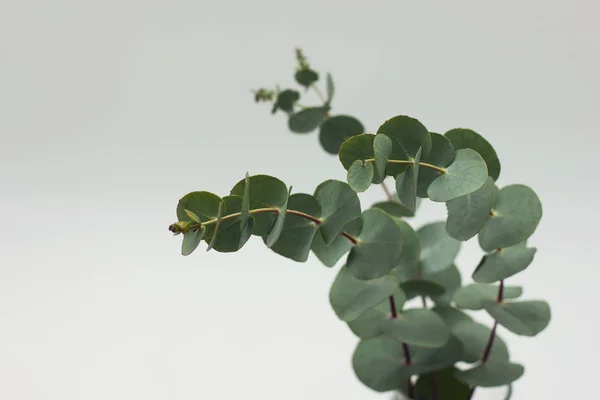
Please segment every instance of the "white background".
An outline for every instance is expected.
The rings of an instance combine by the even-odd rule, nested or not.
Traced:
[[[274,174],[299,191],[311,193],[322,180],[346,177],[338,160],[320,150],[316,134],[296,135],[288,132],[284,115],[271,116],[268,105],[254,105],[250,88],[293,84],[294,47],[303,47],[314,69],[332,72],[337,88],[333,112],[354,114],[372,131],[393,115],[404,114],[418,118],[433,132],[464,126],[480,132],[496,147],[503,165],[499,186],[522,182],[534,188],[543,201],[544,217],[530,243],[539,249],[533,266],[507,283],[524,285],[524,299],[548,299],[554,313],[550,327],[536,338],[518,337],[500,329],[515,361],[525,363],[527,373],[516,383],[514,399],[587,399],[596,382],[598,270],[595,254],[598,248],[597,165],[600,79],[599,8],[597,1],[357,1],[309,0],[294,2],[256,0],[235,2],[122,0],[86,1],[3,1],[0,9],[0,397],[13,400],[362,399],[389,398],[366,389],[353,375],[349,360],[357,340],[331,310],[326,296],[336,270],[323,267],[314,256],[302,265],[276,255],[255,238],[237,254],[198,251],[188,258],[180,256],[180,237],[173,238],[166,228],[174,221],[177,200],[191,190],[208,190],[223,195],[247,172]],[[458,263],[467,278],[482,255],[475,240],[465,244]],[[446,217],[443,205],[425,206],[414,226]],[[376,186],[362,196],[365,208],[384,196]],[[501,399],[502,391],[478,390],[475,399]],[[319,101],[311,92],[302,103]]]

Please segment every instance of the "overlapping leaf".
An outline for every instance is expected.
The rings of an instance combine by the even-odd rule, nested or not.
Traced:
[[[474,150],[482,156],[486,163],[489,175],[496,181],[497,181],[500,174],[501,166],[497,155],[490,143],[479,134],[469,129],[457,128],[446,132],[445,135],[450,141],[456,150],[468,148]]]
[[[439,272],[432,273],[426,272],[423,273],[423,278],[427,279],[439,285],[443,288],[443,294],[430,296],[435,303],[441,305],[447,305],[451,303],[455,293],[461,286],[462,280],[460,272],[454,263],[450,267],[446,268]]]
[[[524,373],[524,368],[521,364],[513,363],[507,361],[503,362],[489,361],[486,363],[480,364],[470,369],[464,371],[460,371],[455,374],[456,378],[469,385],[484,387],[496,387],[508,385],[521,377]]]
[[[460,250],[461,242],[451,237],[446,230],[444,222],[434,222],[422,226],[417,232],[421,246],[421,268],[423,273],[432,274],[440,272],[447,268],[451,267]]]
[[[420,147],[414,158],[414,163],[408,169],[401,173],[396,178],[396,190],[400,203],[406,207],[411,212],[416,212],[417,190],[417,185],[419,173],[419,165],[421,154],[421,149]]]
[[[492,301],[497,299],[499,285],[486,284],[482,283],[474,283],[462,287],[455,293],[454,300],[456,306],[463,309],[478,310],[483,309],[487,301]],[[521,287],[517,286],[509,286],[505,285],[503,289],[503,298],[508,299],[517,298],[521,296],[523,292]]]
[[[479,245],[486,251],[513,246],[526,240],[534,233],[542,217],[543,212],[541,203],[536,193],[530,188],[524,185],[516,184],[507,186],[498,191],[494,199],[494,203],[492,211],[493,214],[482,227],[479,233]]]
[[[331,154],[338,154],[341,146],[346,140],[354,136],[359,135],[364,133],[364,127],[361,122],[352,116],[344,115],[337,115],[326,119],[320,126],[319,139],[321,145],[325,151]]]
[[[361,208],[359,199],[355,191],[345,182],[334,180],[329,180],[320,184],[316,189],[314,195],[321,208],[322,222],[320,229],[323,238],[326,245],[330,245],[342,231],[344,226],[349,222],[361,216]]]
[[[393,144],[391,140],[388,136],[381,134],[377,134],[374,139],[374,154],[375,164],[378,176],[384,177],[386,174],[386,169],[389,158],[392,153],[393,148]]]
[[[329,106],[321,106],[319,107],[309,107],[301,110],[290,115],[288,122],[289,130],[295,133],[310,133],[319,127],[326,117],[329,111]]]
[[[532,263],[537,249],[526,247],[526,241],[519,244],[502,249],[498,249],[484,256],[480,264],[473,273],[472,277],[475,282],[484,283],[493,283],[505,279],[518,273],[524,270]]]
[[[390,159],[395,160],[409,160],[415,157],[420,148],[422,148],[421,157],[425,157],[429,155],[432,147],[432,142],[430,134],[426,127],[419,120],[406,116],[401,115],[392,118],[383,123],[379,128],[377,134],[384,134],[392,140],[393,148]],[[390,164],[387,168],[387,175],[396,176],[408,168],[408,165],[396,164]]]
[[[535,301],[519,301],[498,303],[491,301],[484,302],[484,306],[487,312],[501,325],[510,331],[518,335],[527,336],[535,336],[545,329],[548,325],[551,319],[551,311],[547,302],[534,300]]]
[[[346,140],[340,147],[338,156],[340,161],[346,170],[349,170],[353,163],[358,160],[374,160],[374,141],[375,135],[371,134],[358,134],[360,135],[353,136]],[[384,176],[380,176],[376,170],[374,170],[373,183],[379,183],[383,180]]]
[[[346,266],[340,269],[331,287],[329,295],[330,303],[334,311],[339,318],[344,321],[349,322],[354,320],[361,316],[364,312],[374,307],[386,299],[396,291],[399,283],[397,279],[391,275],[387,275],[380,278],[366,281],[355,278]]]
[[[318,233],[314,236],[311,249],[323,264],[328,267],[333,267],[338,262],[341,257],[350,251],[353,246],[353,244],[345,237],[338,235],[329,245],[325,244],[322,234]],[[363,222],[362,218],[357,218],[344,225],[342,230],[355,237],[359,235],[362,230]]]
[[[352,163],[347,173],[347,180],[349,185],[354,191],[359,192],[363,192],[368,189],[373,179],[375,171],[374,168],[373,163],[369,162],[365,162],[361,160],[357,160]]]
[[[476,152],[470,149],[461,149],[456,151],[454,161],[447,167],[443,173],[430,184],[427,193],[431,201],[438,202],[446,202],[466,195],[474,192],[482,187],[487,179],[488,173],[486,164],[482,157]]]
[[[463,345],[463,354],[461,360],[468,363],[473,363],[480,360],[488,344],[489,338],[491,334],[491,329],[483,324],[473,321],[459,320],[450,328],[452,333],[460,340]],[[507,346],[500,336],[496,332],[496,336],[489,356],[488,361],[508,362],[509,358],[509,354]]]
[[[470,386],[458,380],[454,374],[458,371],[454,366],[437,371],[420,375],[415,385],[415,395],[418,400],[436,400],[440,399],[447,400],[463,400],[467,399],[470,391]]]
[[[428,309],[410,309],[398,314],[397,318],[384,321],[381,326],[384,334],[401,342],[421,347],[427,347],[438,348],[443,346],[448,340],[450,336],[450,332],[438,314]]]
[[[394,219],[386,213],[377,209],[368,209],[362,213],[363,223],[363,228],[358,238],[358,243],[353,247],[348,256],[347,261],[348,268],[355,277],[366,280],[378,278],[388,274],[400,262],[402,245],[402,231]]]
[[[488,177],[486,181],[482,187],[474,192],[458,198],[451,200],[446,203],[448,214],[446,228],[450,236],[458,240],[465,241],[475,236],[480,230],[489,218],[493,203],[495,191],[496,191],[494,183],[491,177]]]
[[[192,218],[184,211],[187,210],[191,212],[203,222],[216,219],[219,211],[219,207],[223,200],[218,196],[212,193],[205,191],[198,191],[189,193],[180,199],[177,206],[177,216],[179,221],[192,221]],[[206,225],[206,230],[204,233],[204,238],[210,238],[214,231],[214,224]]]
[[[321,236],[317,234],[318,229],[318,225],[313,221],[304,217],[292,214],[287,214],[283,226],[281,233],[278,239],[271,248],[275,252],[283,256],[299,262],[305,262],[308,258],[314,238]],[[297,193],[290,196],[288,202],[288,209],[298,211],[319,218],[321,213],[320,207],[316,199],[312,195],[301,193]],[[345,243],[346,239],[342,238]]]
[[[267,175],[255,175],[248,178],[249,188],[250,210],[265,208],[279,208],[284,204],[288,196],[288,188],[282,181],[274,177]],[[252,234],[259,236],[264,236],[268,234],[275,221],[277,215],[273,213],[258,213],[253,215],[255,220],[255,225]],[[246,178],[238,182],[232,189],[230,194],[243,197],[246,190]]]
[[[445,168],[452,164],[455,158],[455,150],[451,143],[445,136],[431,132],[432,146],[429,156],[422,157],[421,161],[441,168]],[[419,172],[417,191],[418,196],[422,198],[427,198],[428,196],[427,191],[431,183],[441,175],[441,172],[432,168],[423,167]]]
[[[383,300],[375,306],[362,313],[359,317],[348,323],[349,327],[354,334],[362,339],[368,339],[383,335],[382,327],[382,323],[391,317],[391,311],[390,298],[387,299]],[[393,298],[396,310],[402,310],[403,307],[406,300],[404,293],[401,289],[397,289],[393,294]]]
[[[396,222],[400,229],[402,236],[402,245],[400,259],[396,267],[390,273],[397,277],[400,281],[404,281],[415,276],[417,274],[421,252],[421,246],[417,232],[406,221],[397,219]]]

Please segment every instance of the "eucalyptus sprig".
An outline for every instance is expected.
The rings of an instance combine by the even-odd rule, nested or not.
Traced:
[[[366,133],[361,122],[350,115],[330,115],[334,86],[331,75],[326,73],[326,96],[316,87],[321,74],[312,69],[301,50],[297,50],[296,82],[306,90],[315,90],[322,104],[313,106],[299,106],[300,91],[289,89],[277,92],[261,89],[255,92],[256,102],[273,102],[272,112],[284,111],[291,132],[305,134],[319,130],[319,142],[326,152],[337,155],[347,174],[347,182],[330,179],[317,186],[312,194],[292,192],[292,187],[271,175],[246,175],[224,197],[205,191],[191,192],[181,198],[177,206],[177,221],[168,228],[174,233],[183,235],[182,254],[189,255],[204,241],[217,252],[236,252],[253,236],[258,236],[275,253],[298,262],[306,262],[311,252],[328,268],[345,259],[330,288],[329,299],[333,311],[359,339],[352,358],[353,371],[362,383],[377,392],[393,391],[397,396],[415,400],[467,400],[473,397],[476,387],[508,386],[508,399],[512,392],[512,384],[524,374],[524,365],[512,361],[505,343],[496,332],[498,324],[517,335],[534,337],[547,327],[551,318],[550,306],[542,300],[519,300],[523,292],[521,287],[507,284],[506,280],[532,264],[537,249],[527,244],[542,218],[542,205],[536,193],[526,185],[516,184],[499,187],[500,163],[493,146],[476,131],[462,128],[451,129],[442,135],[428,130],[419,120],[400,114],[382,123],[375,133]],[[463,243],[476,236],[484,255],[471,274],[473,282],[464,284],[455,260]],[[447,221],[432,222],[415,229],[406,221],[416,214],[421,198],[446,204]],[[382,185],[388,198],[363,209],[357,193],[367,190],[372,185]],[[484,311],[495,320],[491,328],[473,319],[472,314],[478,310]],[[395,180],[395,195],[383,183],[390,177]],[[411,306],[412,299],[421,299],[421,305]]]

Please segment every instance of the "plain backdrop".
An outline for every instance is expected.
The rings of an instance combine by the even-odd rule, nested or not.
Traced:
[[[313,255],[306,263],[295,263],[269,251],[257,237],[235,255],[199,250],[188,258],[180,255],[181,237],[173,237],[166,227],[175,220],[176,201],[191,190],[207,190],[224,196],[246,172],[276,175],[298,192],[310,193],[324,179],[346,179],[340,162],[319,148],[317,134],[290,134],[283,114],[271,115],[268,104],[254,104],[251,88],[293,85],[294,48],[301,45],[315,70],[332,72],[337,88],[333,112],[355,115],[372,131],[393,115],[415,116],[436,133],[463,126],[480,132],[496,147],[503,166],[499,186],[521,183],[531,186],[543,201],[544,217],[530,243],[539,249],[532,267],[509,281],[524,287],[524,299],[548,299],[554,316],[550,326],[536,338],[518,337],[500,328],[514,361],[526,364],[526,374],[516,383],[514,399],[590,399],[597,380],[598,267],[598,135],[600,96],[600,7],[597,1],[350,1],[334,0],[272,1],[137,0],[69,1],[2,0],[0,12],[0,397],[13,400],[389,399],[364,387],[355,377],[349,363],[356,339],[328,305],[328,290],[338,268],[325,269]],[[482,253],[473,239],[464,244],[458,263],[467,281]],[[413,226],[445,218],[444,205],[426,204]],[[384,197],[376,186],[361,196],[365,208]],[[502,399],[502,390],[478,390],[476,399]],[[309,91],[301,102],[317,105],[318,98]]]

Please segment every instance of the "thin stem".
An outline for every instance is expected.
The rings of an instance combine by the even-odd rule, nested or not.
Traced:
[[[316,93],[317,95],[324,104],[328,103],[325,97],[319,88],[314,84],[312,84],[311,87]]]
[[[412,364],[411,359],[410,352],[407,344],[403,342],[402,344],[404,360],[404,364],[408,366]],[[396,319],[398,316],[397,308],[396,307],[395,300],[393,295],[389,296],[390,312],[392,319]],[[414,399],[414,388],[410,375],[407,379],[407,387],[409,399]]]
[[[381,184],[382,187],[385,192],[386,195],[389,201],[391,201],[393,200],[393,196],[391,192],[385,183],[385,182],[382,181]]]
[[[202,226],[210,225],[215,224],[219,221],[222,221],[235,218],[240,217],[242,213],[238,212],[222,216],[221,218],[217,218],[199,223],[190,224],[189,229],[191,230],[198,229]],[[288,214],[295,215],[309,220],[313,222],[317,225],[323,224],[323,220],[306,213],[300,211],[288,209],[284,211]],[[249,210],[249,214],[266,213],[274,213],[278,214],[281,210],[275,207],[268,207],[266,208],[261,208]],[[358,244],[358,239],[348,233],[343,231],[344,232],[339,233],[346,238],[354,245]]]
[[[437,171],[443,174],[447,172],[445,168],[439,167],[435,165],[428,163],[423,162],[419,162],[419,166],[429,168]],[[388,162],[390,164],[414,165],[416,161],[412,160],[399,160],[389,159]],[[364,162],[373,162],[375,161],[374,157],[369,159],[365,159]]]
[[[498,324],[497,320],[495,320],[487,343],[482,356],[481,361],[482,364],[485,364],[490,358],[493,346],[496,335],[496,331]],[[504,280],[501,280],[499,285],[497,297],[496,299],[497,303],[502,303],[504,296]],[[468,395],[467,400],[471,400],[472,397],[476,389],[476,386],[472,386]]]

